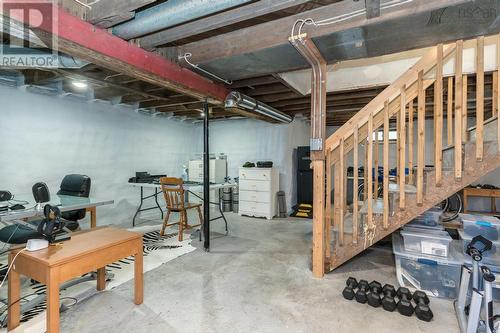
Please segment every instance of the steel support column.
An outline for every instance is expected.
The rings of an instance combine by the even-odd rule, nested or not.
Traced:
[[[313,275],[318,278],[324,277],[325,268],[325,242],[326,237],[325,210],[325,144],[326,122],[326,62],[317,48],[310,38],[305,34],[297,36],[293,36],[288,40],[308,62],[312,67],[311,90],[311,139],[310,143],[313,174],[313,256],[312,261]]]
[[[204,220],[203,224],[204,242],[204,247],[205,251],[210,252],[210,173],[209,166],[210,168],[209,153],[209,107],[207,102],[203,103],[204,117],[204,143],[203,162],[204,166],[203,187],[203,198]]]

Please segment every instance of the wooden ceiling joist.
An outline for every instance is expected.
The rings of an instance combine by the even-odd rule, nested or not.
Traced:
[[[335,3],[287,17],[227,33],[184,45],[178,47],[181,54],[187,52],[192,53],[191,61],[195,63],[207,63],[215,60],[254,52],[259,50],[281,46],[288,44],[288,39],[292,27],[297,20],[311,18],[316,21],[337,17],[346,16],[357,11],[362,11],[366,10],[364,1],[341,1]],[[307,30],[309,38],[314,38],[354,28],[359,29],[368,25],[405,17],[467,2],[468,0],[414,0],[398,6],[389,7],[384,9],[383,15],[368,20],[365,15],[353,16],[333,24],[318,26]],[[381,0],[382,4],[391,0]],[[249,36],[259,36],[256,38],[249,38]]]
[[[284,0],[280,1],[272,0],[261,0],[250,4],[210,16],[155,33],[146,36],[139,39],[139,44],[144,48],[149,49],[209,31],[234,24],[268,14],[292,7],[301,5],[312,0]]]
[[[52,25],[52,21],[44,20],[41,25],[33,30],[42,40],[48,40],[55,36],[58,40],[58,51],[68,54],[93,63],[97,65],[131,77],[164,87],[171,90],[197,98],[201,100],[206,98],[212,103],[222,103],[228,94],[229,90],[193,72],[163,58],[159,55],[144,50],[137,46],[131,44],[68,13],[64,9],[57,7],[57,30]],[[21,23],[25,24],[25,17],[17,11],[3,12],[3,14]],[[30,11],[30,22],[36,22],[35,11]]]

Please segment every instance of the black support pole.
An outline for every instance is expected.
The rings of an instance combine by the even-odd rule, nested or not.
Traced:
[[[204,151],[203,155],[204,171],[203,191],[204,215],[204,222],[203,226],[204,238],[204,247],[205,251],[210,252],[210,192],[209,151],[209,109],[208,104],[206,101],[203,105],[204,115]]]

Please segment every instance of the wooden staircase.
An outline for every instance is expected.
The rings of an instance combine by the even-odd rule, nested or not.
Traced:
[[[421,58],[418,62],[326,140],[325,261],[325,271],[331,271],[458,191],[500,166],[500,123],[498,116],[500,77],[500,36],[492,36],[464,42],[468,45],[474,45],[476,57],[474,73],[464,73],[463,67],[464,41],[438,45]],[[347,166],[351,166],[355,169],[352,179],[354,189],[364,182],[364,197],[360,199],[354,193],[352,205],[347,205]],[[491,49],[492,44],[496,49],[496,70],[485,73],[485,44]],[[383,166],[383,177],[374,177],[374,171]],[[444,68],[454,67],[454,73],[445,76]],[[397,130],[397,139],[391,141],[389,132]],[[431,138],[425,127],[434,124]],[[364,176],[360,177],[357,171],[360,166],[364,167]],[[397,175],[391,177],[388,171],[396,167]],[[474,91],[469,89],[469,84],[476,82]],[[382,192],[376,191],[381,186]]]

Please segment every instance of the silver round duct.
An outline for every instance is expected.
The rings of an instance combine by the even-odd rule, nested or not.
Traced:
[[[226,109],[236,108],[246,110],[244,111],[254,112],[260,115],[271,118],[277,121],[284,123],[289,123],[294,119],[290,116],[274,108],[256,100],[253,98],[240,93],[240,92],[233,91],[226,97],[225,104]]]

